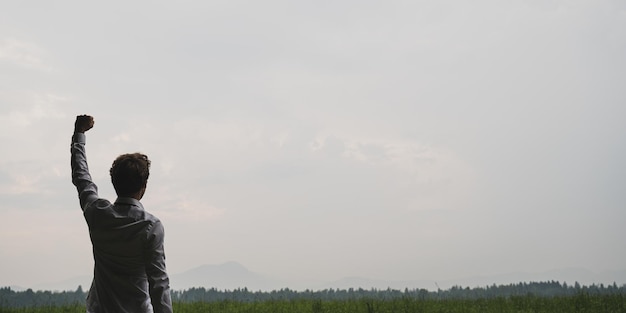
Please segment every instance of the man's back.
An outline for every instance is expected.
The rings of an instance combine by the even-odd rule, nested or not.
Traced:
[[[123,312],[150,312],[151,305],[148,290],[148,280],[146,272],[147,265],[150,261],[150,253],[162,245],[163,229],[159,220],[144,210],[140,202],[131,198],[118,198],[114,205],[103,199],[96,200],[93,204],[85,208],[84,215],[89,226],[95,263],[94,282],[89,293],[88,304],[98,306],[106,299],[108,311]],[[164,259],[161,264],[150,264],[150,266],[158,266],[165,269]],[[95,307],[93,311],[99,311]]]
[[[97,188],[91,179],[88,169],[85,148],[85,134],[77,131],[72,138],[71,156],[72,180],[78,191],[81,207],[88,226],[93,248],[94,262],[94,277],[87,300],[87,310],[94,313],[107,312],[123,313],[128,312],[138,313],[145,312],[172,312],[168,276],[166,272],[163,244],[164,238],[164,230],[160,220],[144,210],[139,200],[145,191],[145,185],[134,197],[126,196],[119,196],[114,204],[98,197]],[[136,155],[130,155],[131,160]]]

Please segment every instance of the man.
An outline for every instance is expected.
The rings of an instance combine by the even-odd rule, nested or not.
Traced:
[[[88,226],[93,249],[94,263],[94,277],[87,299],[87,312],[92,313],[112,312],[119,313],[172,312],[169,281],[166,271],[163,243],[164,239],[164,229],[159,219],[145,211],[140,201],[145,193],[149,172],[150,162],[145,155],[138,153],[121,155],[114,161],[110,171],[111,179],[118,197],[114,204],[98,197],[96,186],[93,182],[89,173],[85,150],[86,137],[84,133],[94,126],[94,118],[85,114],[76,117],[74,134],[72,138],[71,153],[72,183],[77,187],[81,207]]]

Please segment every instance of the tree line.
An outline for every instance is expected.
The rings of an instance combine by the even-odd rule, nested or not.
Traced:
[[[596,284],[584,287],[577,283],[571,285],[555,281],[535,282],[470,288],[458,286],[445,290],[430,291],[425,289],[365,289],[359,288],[312,290],[297,291],[286,288],[270,291],[252,291],[245,288],[240,288],[232,290],[219,290],[215,288],[194,288],[172,291],[172,301],[184,303],[231,301],[240,302],[287,301],[301,300],[338,301],[368,299],[380,301],[403,299],[426,300],[441,300],[460,299],[465,300],[503,298],[525,296],[548,297],[563,297],[585,295],[615,295],[626,296],[626,285],[618,286],[614,282],[612,285]],[[23,291],[16,291],[8,287],[0,287],[0,308],[40,307],[45,306],[58,306],[84,303],[87,294],[80,285],[75,291],[54,292],[50,291],[34,291],[30,289]]]

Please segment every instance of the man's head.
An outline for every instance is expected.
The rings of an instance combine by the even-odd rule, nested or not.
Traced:
[[[111,180],[118,197],[132,197],[138,199],[138,200],[142,198],[146,188],[149,175],[150,161],[146,155],[139,153],[134,153],[130,154],[125,154],[121,155],[114,161],[110,170]]]

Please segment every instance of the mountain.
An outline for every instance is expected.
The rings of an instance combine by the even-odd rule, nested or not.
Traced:
[[[170,280],[172,289],[177,290],[187,289],[193,287],[215,288],[219,290],[231,290],[239,288],[247,288],[252,291],[261,290],[272,290],[286,287],[278,281],[270,279],[256,273],[252,272],[237,262],[228,262],[217,265],[203,265],[178,274],[171,274]]]
[[[462,279],[446,281],[440,282],[442,290],[456,285],[470,287],[507,284],[522,282],[527,282],[556,281],[572,285],[577,282],[582,285],[602,284],[606,285],[616,283],[619,285],[626,284],[626,270],[616,271],[606,271],[598,273],[582,268],[563,268],[542,272],[516,272],[497,275],[471,277]]]
[[[330,282],[319,283],[315,285],[309,284],[305,287],[313,290],[328,289],[347,289],[352,288],[373,289],[385,289],[389,288],[398,290],[411,289],[420,289],[437,290],[438,288],[445,290],[454,286],[471,287],[482,287],[494,285],[501,285],[516,284],[522,282],[536,282],[555,281],[572,285],[577,282],[582,285],[602,284],[609,285],[615,283],[621,286],[626,284],[626,270],[608,271],[597,273],[581,268],[565,268],[542,272],[516,272],[497,275],[477,276],[448,280],[378,280],[361,277],[348,277],[338,280]]]
[[[325,283],[311,289],[315,290],[318,289],[344,289],[355,288],[353,289],[361,288],[366,290],[373,289],[377,289],[382,290],[390,288],[391,289],[404,290],[405,288],[414,289],[431,289],[435,288],[436,284],[434,281],[426,280],[406,280],[400,281],[382,280],[378,280],[360,277],[347,277],[336,281]]]
[[[250,271],[240,264],[235,262],[229,262],[221,265],[204,265],[180,274],[172,275],[172,288],[176,290],[186,289],[192,287],[200,287],[222,289],[233,289],[246,287],[250,290],[258,290],[269,291],[284,288],[295,290],[303,290],[308,289],[312,290],[361,288],[366,289],[393,289],[402,290],[406,288],[413,289],[420,289],[437,290],[437,288],[448,289],[454,286],[473,287],[482,287],[494,285],[502,285],[515,284],[521,282],[540,282],[551,281],[566,282],[572,286],[576,281],[582,285],[601,284],[609,285],[615,282],[619,285],[626,284],[626,271],[609,271],[597,273],[581,268],[568,268],[536,273],[526,272],[515,272],[498,275],[478,276],[449,280],[379,280],[362,277],[346,277],[332,282],[316,281],[280,281],[269,278]]]
[[[170,274],[170,282],[172,290],[182,290],[196,287],[215,288],[221,290],[231,290],[239,288],[247,288],[252,291],[261,290],[274,290],[289,287],[288,284],[275,280],[270,279],[256,273],[252,272],[237,262],[228,262],[223,264],[213,265],[203,265],[181,273]],[[66,280],[49,282],[26,287],[20,286],[11,286],[11,290],[25,290],[29,288],[36,290],[63,291],[75,291],[80,285],[84,291],[88,291],[91,284],[92,276],[77,276]]]
[[[89,290],[90,286],[91,286],[92,276],[78,276],[64,280],[40,284],[31,287],[34,290],[38,290],[61,291],[76,291],[79,285],[85,291]]]
[[[239,288],[246,288],[251,291],[269,291],[287,288],[294,290],[310,290],[362,288],[367,289],[393,289],[402,290],[406,288],[436,290],[440,288],[444,290],[454,286],[471,287],[482,287],[494,285],[501,285],[516,284],[520,282],[535,282],[556,281],[572,285],[577,282],[582,285],[600,284],[609,285],[615,282],[620,286],[626,284],[626,270],[608,271],[598,273],[580,268],[568,268],[542,272],[515,272],[498,275],[478,276],[449,280],[378,280],[361,277],[348,277],[329,282],[323,281],[281,281],[250,271],[242,265],[236,262],[228,262],[223,264],[211,265],[203,265],[181,273],[170,273],[170,282],[173,290],[184,290],[194,287],[215,288],[219,290],[233,290]],[[92,276],[80,276],[62,281],[36,285],[27,287],[36,290],[67,291],[75,291],[80,284],[86,292],[89,288]],[[27,289],[22,287],[12,286],[13,290]]]

